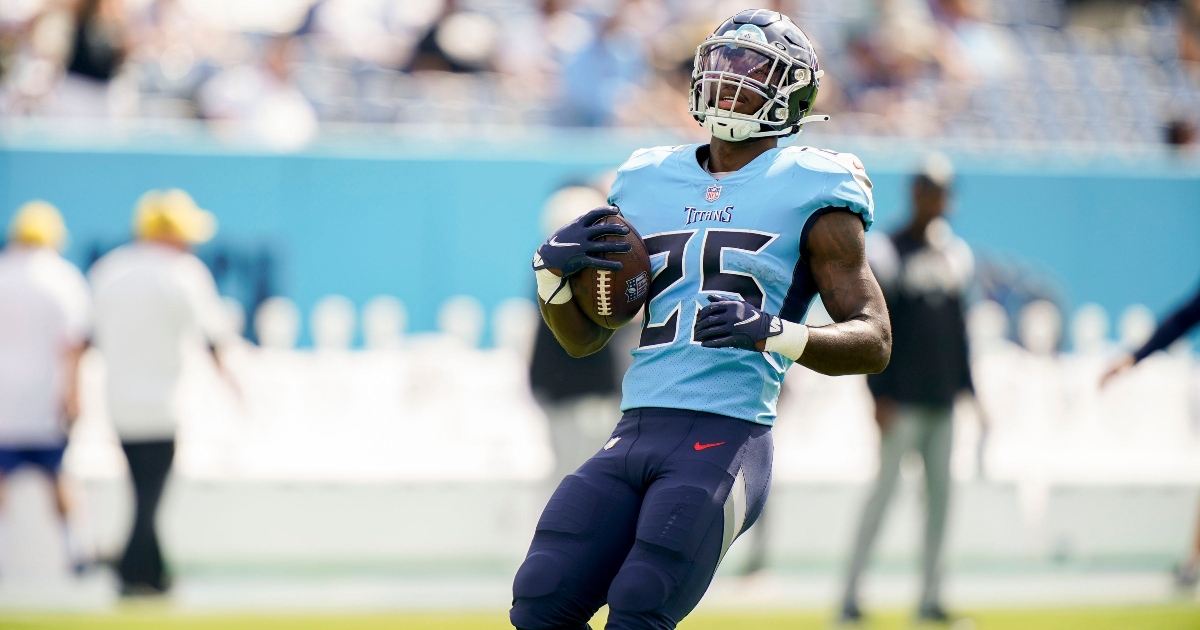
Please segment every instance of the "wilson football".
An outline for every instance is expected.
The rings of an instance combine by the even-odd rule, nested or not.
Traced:
[[[583,312],[598,325],[610,329],[620,328],[633,319],[644,305],[649,292],[651,267],[648,252],[639,234],[624,218],[618,215],[603,217],[597,223],[617,223],[630,227],[629,235],[609,235],[600,237],[601,240],[627,242],[631,244],[630,252],[601,254],[605,259],[622,262],[623,267],[619,272],[588,268],[570,278],[570,287]]]

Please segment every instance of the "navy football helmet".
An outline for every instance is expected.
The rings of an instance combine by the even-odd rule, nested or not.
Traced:
[[[810,116],[822,75],[815,51],[809,39],[788,17],[774,11],[754,9],[743,11],[727,20],[697,48],[690,90],[690,114],[716,138],[735,142],[757,137],[784,136],[798,133],[806,122],[829,120],[825,115]]]

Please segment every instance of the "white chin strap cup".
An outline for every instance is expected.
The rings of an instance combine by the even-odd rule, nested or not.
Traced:
[[[739,142],[754,137],[764,137],[790,135],[792,131],[790,127],[782,131],[758,131],[760,123],[753,121],[736,119],[710,114],[705,117],[702,126],[706,129],[715,137],[728,142]],[[801,118],[796,125],[802,125],[812,122],[828,122],[831,117],[827,115],[812,115]]]
[[[754,122],[723,117],[708,114],[705,118],[703,125],[713,136],[728,142],[739,142],[750,138],[760,125]]]

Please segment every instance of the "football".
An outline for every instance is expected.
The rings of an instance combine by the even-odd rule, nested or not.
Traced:
[[[622,262],[623,268],[619,271],[612,271],[588,268],[570,278],[570,287],[583,312],[598,325],[610,329],[620,328],[633,319],[645,304],[649,292],[651,267],[648,252],[639,234],[624,218],[618,215],[601,218],[596,224],[605,222],[623,224],[631,230],[628,235],[606,235],[599,239],[611,241],[624,241],[631,244],[630,252],[601,254],[605,259]]]

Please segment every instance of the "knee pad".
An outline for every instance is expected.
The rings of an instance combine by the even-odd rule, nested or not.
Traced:
[[[529,605],[518,602],[511,610],[509,616],[511,625],[518,630],[592,630],[590,625],[586,624],[566,625],[546,625],[537,618],[535,613],[531,613]]]
[[[611,609],[625,612],[642,613],[655,611],[663,607],[668,600],[673,589],[671,579],[658,568],[648,563],[640,562],[630,562],[620,570],[610,586],[608,598]]]
[[[553,593],[558,589],[562,582],[566,567],[562,559],[552,552],[539,552],[530,555],[520,567],[514,579],[513,590],[514,599],[534,599],[544,597]]]
[[[513,605],[509,614],[511,624],[519,630],[591,630],[587,624],[578,621],[570,622],[561,601],[551,596],[558,590],[563,580],[566,565],[552,553],[540,552],[528,557],[519,570],[514,580],[513,592],[514,596]]]
[[[536,617],[536,613],[531,613],[529,605],[518,602],[511,610],[509,615],[511,625],[518,630],[592,630],[590,625],[586,624],[548,626],[543,623]]]

